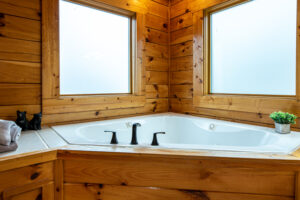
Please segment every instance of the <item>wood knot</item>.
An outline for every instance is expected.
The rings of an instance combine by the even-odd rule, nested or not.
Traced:
[[[126,6],[130,6],[130,4],[128,3],[126,3]]]
[[[38,16],[41,17],[42,15],[42,13],[40,12],[38,12]]]
[[[150,42],[150,41],[147,37],[145,40],[146,42]]]
[[[167,28],[168,26],[165,22],[163,25],[164,28]]]
[[[123,182],[120,184],[123,186],[127,186],[127,183]]]
[[[99,184],[98,186],[99,188],[103,188],[103,184]]]
[[[60,188],[58,187],[56,187],[56,192],[59,192],[60,190]]]
[[[4,13],[0,13],[0,18],[4,18],[5,17]]]
[[[36,172],[32,174],[30,178],[31,180],[35,180],[37,178],[39,178],[37,177],[41,174],[40,173]]]
[[[186,9],[185,12],[186,13],[190,12],[190,10],[188,9]]]
[[[0,23],[0,27],[4,27],[5,25],[5,23],[1,22]]]
[[[99,111],[96,111],[95,114],[97,117],[99,115]]]
[[[102,193],[99,191],[98,190],[97,195],[100,195]]]
[[[149,60],[150,62],[154,60],[154,57],[149,57]]]
[[[182,19],[181,19],[178,21],[180,24],[183,23],[184,20]]]
[[[263,118],[263,117],[262,113],[258,113],[259,118]]]

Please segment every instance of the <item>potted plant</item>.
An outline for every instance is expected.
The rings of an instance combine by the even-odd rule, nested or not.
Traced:
[[[296,124],[297,115],[296,117],[295,115],[279,111],[280,112],[272,112],[274,113],[270,114],[270,118],[274,120],[275,124],[275,131],[279,133],[284,134],[290,133],[290,124]]]

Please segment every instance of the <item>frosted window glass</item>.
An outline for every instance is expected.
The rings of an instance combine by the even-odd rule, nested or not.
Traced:
[[[60,93],[64,95],[73,94],[97,94],[120,93],[130,93],[130,22],[130,18],[81,5],[62,0],[60,0],[60,78]]]
[[[255,0],[211,14],[211,93],[251,94],[276,95],[295,95],[296,79],[296,12],[297,4],[296,0]]]

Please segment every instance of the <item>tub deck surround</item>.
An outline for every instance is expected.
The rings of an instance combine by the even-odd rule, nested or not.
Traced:
[[[56,132],[70,144],[81,145],[110,145],[112,134],[104,131],[111,131],[115,132],[118,140],[118,146],[122,146],[129,147],[132,136],[132,125],[136,123],[142,124],[137,129],[137,140],[139,146],[151,148],[185,149],[206,150],[233,151],[243,151],[278,154],[289,154],[296,150],[300,145],[300,133],[294,132],[286,135],[275,133],[274,128],[268,128],[229,122],[218,120],[203,118],[180,114],[170,113],[162,113],[137,117],[125,118],[95,122],[56,126],[52,127]],[[152,146],[151,143],[156,132],[165,132],[166,134],[157,136],[158,140],[159,146]]]

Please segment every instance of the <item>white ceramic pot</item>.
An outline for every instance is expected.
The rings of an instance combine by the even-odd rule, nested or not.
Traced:
[[[275,123],[275,131],[278,133],[283,134],[287,134],[291,132],[290,129],[290,124],[283,124]]]

